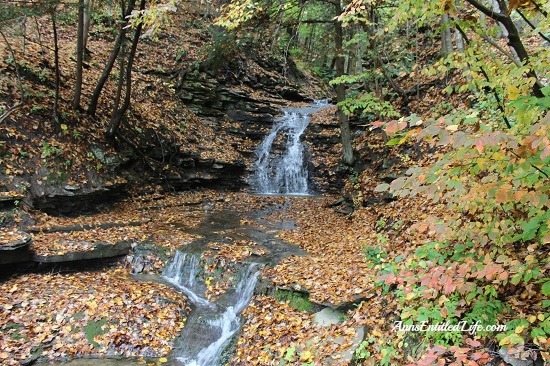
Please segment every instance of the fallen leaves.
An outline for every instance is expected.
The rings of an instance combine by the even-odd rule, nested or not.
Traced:
[[[28,238],[28,234],[22,232],[14,228],[10,228],[0,227],[0,250],[3,247],[7,247],[16,243],[20,243],[26,241]]]
[[[128,278],[122,270],[110,270],[103,272],[88,272],[69,274],[30,274],[11,279],[0,284],[0,329],[2,348],[0,363],[8,365],[17,365],[40,351],[42,357],[53,358],[89,355],[121,355],[126,357],[167,355],[171,349],[173,341],[183,326],[189,309],[185,297],[173,289],[161,284],[141,282]]]
[[[140,230],[136,227],[119,227],[107,229],[95,229],[82,231],[46,233],[34,234],[31,246],[32,251],[41,256],[62,255],[68,252],[81,252],[92,251],[98,243],[110,245],[114,245],[123,241],[137,242],[140,238]]]
[[[273,298],[262,295],[254,297],[249,306],[244,312],[245,323],[242,328],[240,337],[237,342],[237,349],[232,360],[231,365],[277,365],[284,360],[291,365],[299,365],[303,362],[312,362],[316,365],[347,365],[347,362],[338,361],[339,353],[348,348],[355,333],[356,324],[352,319],[339,326],[324,327],[314,322],[312,314],[293,309],[288,303],[279,303]]]

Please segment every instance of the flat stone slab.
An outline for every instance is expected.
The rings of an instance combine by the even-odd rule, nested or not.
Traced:
[[[31,254],[28,247],[32,239],[30,234],[16,230],[0,230],[0,264],[4,264],[19,263],[29,261],[31,258]]]
[[[345,317],[345,315],[343,312],[329,308],[326,308],[314,314],[314,321],[319,324],[323,326],[337,325],[341,323]]]
[[[88,243],[93,247],[90,250],[68,251],[66,253],[54,255],[42,255],[34,253],[32,257],[33,260],[40,263],[55,263],[76,261],[94,259],[115,257],[128,254],[131,248],[131,241],[120,241],[113,245],[101,242],[98,242],[94,244]],[[79,242],[78,244],[83,244],[83,242]],[[71,246],[69,242],[67,246]]]
[[[21,195],[0,195],[0,203],[9,202],[13,202],[17,200],[21,200],[25,198],[25,196]]]
[[[9,251],[18,249],[26,246],[30,243],[31,239],[30,234],[18,231],[13,231],[13,239],[7,238],[3,240],[2,235],[6,231],[0,231],[0,253],[3,251]]]
[[[94,229],[106,229],[118,227],[136,226],[140,226],[147,223],[151,221],[151,219],[145,219],[140,221],[120,222],[107,223],[89,224],[81,224],[62,226],[40,227],[32,227],[29,231],[33,233],[42,233],[65,232],[84,231]]]

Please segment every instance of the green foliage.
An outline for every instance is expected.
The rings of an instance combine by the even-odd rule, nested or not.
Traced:
[[[361,360],[367,359],[371,356],[371,352],[368,349],[369,343],[373,343],[366,340],[362,342],[361,343],[355,351],[355,355],[356,359]]]
[[[59,148],[54,145],[49,144],[48,142],[44,141],[42,144],[42,152],[41,156],[42,158],[46,158],[60,154],[63,150]]]
[[[321,66],[316,65],[312,67],[312,73],[322,79],[325,83],[329,83],[335,76],[335,71],[329,67]]]
[[[367,348],[381,342],[380,342],[378,334],[370,334],[358,347],[355,351],[355,358],[358,360],[367,360],[371,357],[371,353]],[[392,357],[397,356],[397,350],[391,345],[387,344],[383,344],[380,348],[380,353],[381,357],[377,364],[387,366],[392,364]]]
[[[364,251],[367,261],[371,262],[373,265],[377,265],[382,263],[383,260],[387,258],[387,254],[385,250],[379,246],[365,246]]]
[[[289,347],[286,351],[284,358],[284,360],[290,362],[294,361],[296,353],[296,348],[294,347]]]
[[[342,107],[344,113],[348,114],[357,113],[361,115],[374,114],[379,117],[394,117],[399,116],[399,113],[394,110],[392,104],[377,97],[370,93],[366,93],[354,97],[350,97],[339,103],[338,106]],[[340,78],[337,82],[345,82],[346,78]],[[332,84],[336,84],[333,81]]]

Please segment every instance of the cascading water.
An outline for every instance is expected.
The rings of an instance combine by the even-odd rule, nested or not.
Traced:
[[[311,106],[302,108],[291,108],[283,110],[284,115],[276,120],[270,132],[256,150],[257,158],[255,165],[255,174],[251,180],[252,185],[257,193],[266,194],[306,195],[310,193],[308,189],[308,172],[304,156],[304,146],[301,137],[310,121],[309,115],[330,105],[326,100],[314,102]],[[274,149],[274,143],[279,135],[287,136],[286,144],[282,154],[278,154]]]
[[[195,254],[177,252],[173,260],[165,269],[163,277],[173,284],[186,294],[195,308],[187,319],[181,338],[184,343],[178,347],[174,355],[179,362],[187,366],[212,366],[219,365],[221,356],[233,336],[240,327],[240,314],[248,304],[253,294],[259,272],[255,263],[249,265],[238,275],[240,279],[234,290],[229,292],[217,302],[211,303],[200,295],[204,293],[206,285],[200,278],[200,266],[199,259]]]

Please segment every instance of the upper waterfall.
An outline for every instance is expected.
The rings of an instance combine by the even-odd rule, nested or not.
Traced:
[[[330,105],[327,100],[314,101],[311,106],[299,108],[289,108],[283,110],[283,116],[277,118],[271,130],[256,150],[257,159],[254,166],[255,170],[251,182],[253,188],[256,193],[267,194],[274,194],[305,195],[310,194],[308,186],[308,171],[304,153],[304,145],[301,138],[310,121],[310,114],[327,107]],[[274,151],[274,144],[279,135],[287,139],[282,152]]]

